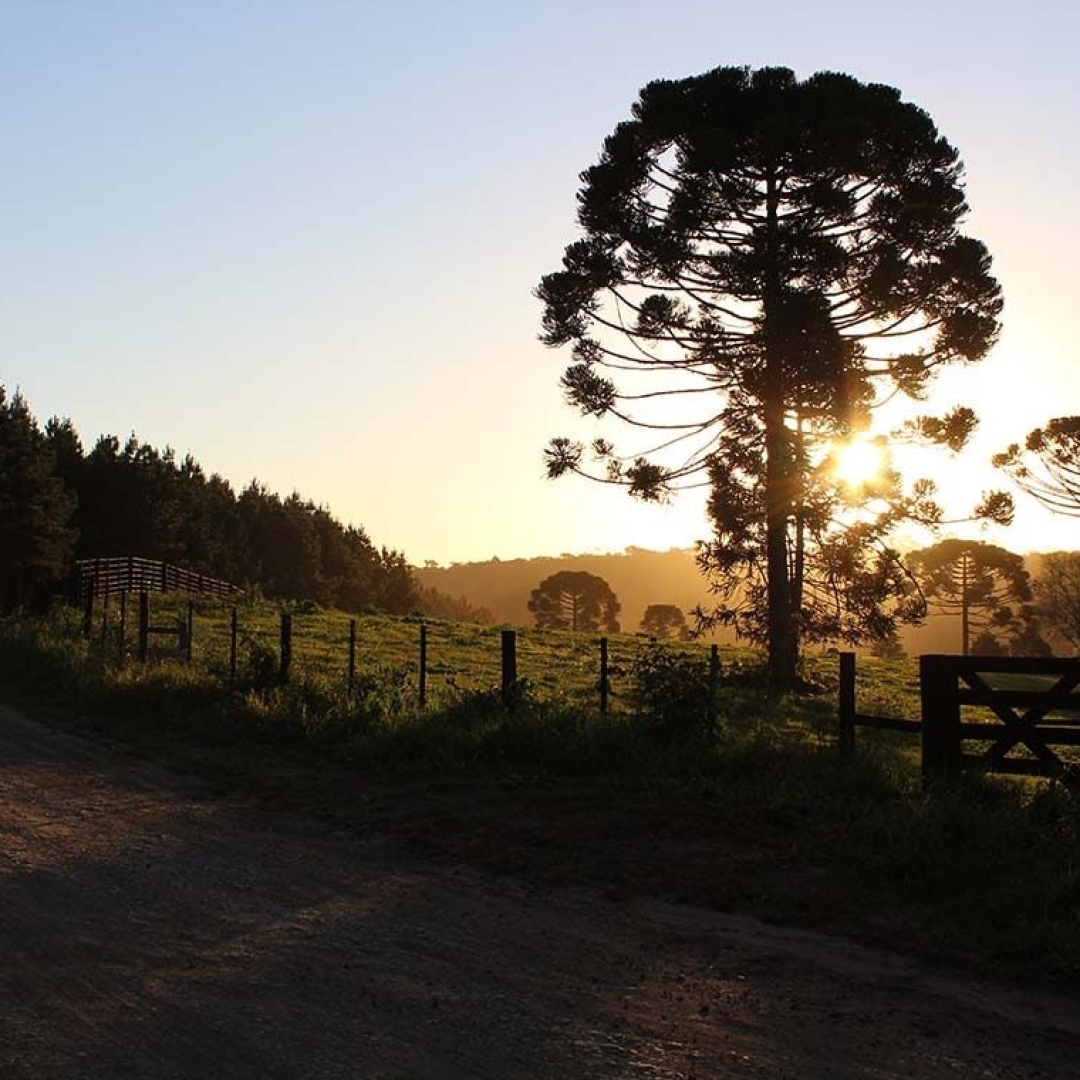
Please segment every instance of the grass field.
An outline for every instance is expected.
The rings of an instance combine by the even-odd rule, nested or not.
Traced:
[[[292,612],[292,676],[346,685],[351,621],[357,626],[356,669],[359,674],[395,672],[418,693],[420,621],[418,617],[356,616],[303,604],[281,605],[251,598],[235,604],[212,599],[194,602],[193,668],[224,677],[230,661],[230,615],[235,605],[238,624],[238,663],[241,669],[279,650],[281,610]],[[599,707],[600,634],[518,628],[517,671],[537,699],[570,703],[587,710]],[[427,699],[436,706],[465,692],[489,690],[500,683],[500,627],[427,619]],[[918,707],[917,668],[914,661],[883,662],[868,658],[860,660],[860,708],[895,715],[914,715]],[[640,635],[609,634],[608,674],[610,711],[623,714],[630,709],[634,668],[653,643]],[[760,668],[760,655],[748,648],[724,646],[719,651],[725,683]],[[823,688],[835,687],[837,672],[835,650],[809,654],[805,666],[808,680]],[[99,607],[91,640],[100,654],[119,653],[117,605],[115,599],[104,626]],[[167,595],[152,597],[152,624],[177,624],[186,619],[187,597]],[[695,641],[668,641],[662,645],[707,665],[709,646]],[[126,653],[129,660],[135,648],[135,611],[131,607],[127,618]],[[151,651],[158,660],[174,660],[178,652],[170,646],[154,644]]]

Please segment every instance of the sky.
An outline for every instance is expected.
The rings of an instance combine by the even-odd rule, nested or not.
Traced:
[[[969,403],[983,418],[977,438],[961,458],[928,465],[957,504],[1007,482],[989,467],[989,456],[1053,416],[1080,412],[1080,361],[1075,344],[1076,251],[1080,249],[1080,91],[1074,64],[1080,13],[1057,0],[774,3],[572,0],[349,3],[332,0],[137,0],[0,0],[0,384],[23,391],[37,417],[70,416],[88,446],[107,432],[188,453],[241,488],[254,478],[285,495],[296,490],[418,563],[690,545],[708,535],[701,492],[666,506],[641,506],[622,493],[575,477],[546,481],[541,453],[551,435],[598,434],[563,402],[557,379],[569,358],[537,342],[541,310],[531,292],[574,238],[577,179],[650,79],[683,77],[728,64],[791,66],[800,77],[829,69],[892,85],[928,112],[965,161],[970,212],[964,230],[988,244],[1006,301],[1001,340],[987,360],[941,379],[933,404]],[[1016,525],[979,535],[1017,551],[1075,548],[1076,521],[1053,517],[1019,493]]]

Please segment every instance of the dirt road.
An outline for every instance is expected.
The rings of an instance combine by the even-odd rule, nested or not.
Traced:
[[[102,1077],[615,1078],[1072,1078],[1080,1075],[1080,1004],[955,977],[843,941],[658,901],[614,901],[591,889],[538,887],[525,880],[423,859],[387,835],[365,835],[210,795],[199,782],[132,762],[116,749],[37,725],[0,707],[0,1076],[7,1080]]]

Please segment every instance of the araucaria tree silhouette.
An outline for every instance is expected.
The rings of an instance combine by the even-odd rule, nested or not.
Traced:
[[[642,90],[632,116],[606,139],[600,161],[582,174],[578,219],[584,235],[566,248],[562,269],[544,277],[536,293],[544,304],[542,341],[553,347],[571,346],[573,361],[561,379],[568,398],[582,413],[660,432],[643,449],[622,455],[604,438],[592,443],[598,479],[624,485],[639,498],[655,500],[680,487],[708,484],[715,536],[701,554],[719,600],[713,618],[767,644],[772,684],[791,685],[802,639],[834,637],[855,641],[887,636],[899,619],[917,617],[919,605],[896,553],[884,540],[899,521],[912,517],[932,523],[941,516],[928,480],[906,491],[890,469],[857,489],[842,486],[832,459],[840,443],[865,426],[873,403],[897,391],[918,398],[936,367],[982,358],[997,337],[1001,298],[985,247],[958,230],[966,210],[959,157],[925,113],[889,88],[826,72],[800,82],[790,70],[728,67],[681,81],[655,81]],[[962,408],[945,417],[920,417],[909,430],[958,449],[975,424],[974,414]],[[592,475],[583,444],[559,437],[547,448],[547,472]],[[980,509],[1007,518],[1007,497],[993,495]]]
[[[598,576],[584,571],[561,571],[546,578],[532,592],[527,607],[534,616],[536,628],[594,631],[600,629],[610,632],[619,632],[618,618],[620,603],[608,583]]]
[[[972,651],[987,652],[988,648],[972,649],[976,640],[998,644],[1003,636],[1013,639],[1031,638],[1032,598],[1031,582],[1022,557],[998,546],[977,541],[949,538],[909,556],[909,561],[932,609],[960,618],[961,653],[968,656]]]

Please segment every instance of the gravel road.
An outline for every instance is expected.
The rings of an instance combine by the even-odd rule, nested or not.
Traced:
[[[1080,1077],[1080,1004],[943,972],[845,941],[655,900],[616,900],[586,887],[550,887],[425,857],[383,832],[362,833],[212,794],[200,781],[141,764],[109,745],[42,726],[0,707],[0,1076],[5,1080],[108,1078],[631,1078],[1058,1078]]]

